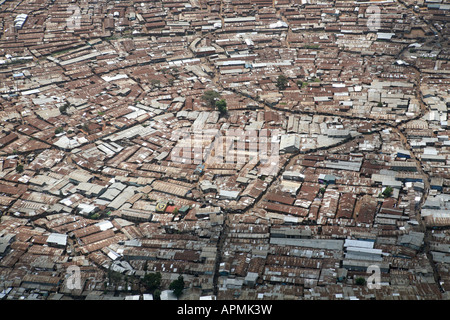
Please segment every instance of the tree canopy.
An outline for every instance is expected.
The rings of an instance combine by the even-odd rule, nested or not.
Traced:
[[[227,113],[227,105],[226,100],[222,99],[219,100],[215,102],[216,107],[222,116],[223,115]]]
[[[389,186],[388,185],[382,193],[385,198],[387,198],[391,196],[393,192],[393,188]]]
[[[204,100],[209,107],[214,108],[216,105],[216,101],[219,100],[220,96],[220,93],[214,90],[206,90],[200,99]]]
[[[143,282],[145,286],[146,286],[148,290],[154,290],[159,288],[161,283],[161,279],[162,277],[160,272],[155,272],[157,273],[148,273],[144,275]]]
[[[285,90],[287,86],[288,82],[288,78],[287,77],[283,75],[279,75],[277,79],[276,85],[279,90]]]
[[[366,282],[365,278],[361,277],[359,277],[355,279],[355,284],[358,285],[364,285]]]
[[[169,289],[172,290],[173,290],[173,292],[177,298],[180,297],[183,291],[185,283],[184,280],[183,276],[180,275],[177,280],[175,280],[170,284]]]

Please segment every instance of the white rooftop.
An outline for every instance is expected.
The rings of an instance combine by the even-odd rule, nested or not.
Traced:
[[[47,243],[53,243],[58,245],[65,246],[67,243],[67,237],[69,237],[65,234],[53,233],[51,234],[50,234],[47,240]]]

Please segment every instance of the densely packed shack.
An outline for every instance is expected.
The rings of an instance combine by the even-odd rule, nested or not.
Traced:
[[[441,1],[340,1],[268,0],[50,1],[10,1],[0,2],[0,299],[336,299],[443,299],[448,297],[450,254],[450,190],[448,108],[450,104],[449,6]],[[185,284],[178,298],[170,288],[182,275]],[[373,268],[379,271],[376,288],[367,285]]]

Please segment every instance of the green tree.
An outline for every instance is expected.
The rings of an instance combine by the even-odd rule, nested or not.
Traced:
[[[285,90],[287,86],[288,82],[288,78],[287,77],[283,75],[279,75],[277,79],[276,85],[279,90]]]
[[[216,105],[216,101],[219,100],[220,96],[220,93],[214,90],[206,90],[200,99],[204,100],[209,107],[214,108]]]
[[[156,300],[161,300],[160,295],[161,295],[161,291],[158,289],[156,289],[153,293],[153,299]]]
[[[361,277],[357,277],[355,280],[355,284],[358,285],[364,285],[366,282],[365,278]]]
[[[55,129],[55,134],[59,134],[63,132],[64,130],[64,128],[60,127],[59,127]]]
[[[59,107],[59,110],[61,114],[67,114],[67,110],[70,106],[70,103],[66,102],[65,104]]]
[[[181,295],[183,291],[185,283],[184,280],[183,276],[180,275],[177,280],[175,280],[170,284],[169,289],[172,290],[176,297],[179,298]]]
[[[117,285],[122,279],[122,274],[118,272],[114,271],[111,269],[112,265],[110,265],[108,269],[108,284],[111,285]]]
[[[226,100],[222,99],[219,100],[215,102],[216,107],[219,111],[221,115],[223,115],[227,113],[227,105]]]
[[[16,168],[16,172],[21,173],[24,171],[24,167],[23,164],[17,164]]]
[[[144,276],[143,281],[144,284],[147,289],[151,291],[159,288],[161,283],[161,279],[162,277],[160,272],[156,272],[158,273],[148,273]]]
[[[393,192],[393,188],[389,186],[388,185],[382,193],[382,195],[386,198],[390,197],[391,196]]]

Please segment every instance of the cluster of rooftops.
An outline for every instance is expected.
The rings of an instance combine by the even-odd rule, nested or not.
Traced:
[[[153,299],[153,295],[142,285],[146,274],[161,272],[161,299],[174,299],[169,284],[182,274],[186,283],[181,299],[440,299],[448,297],[450,197],[448,108],[450,104],[448,5],[438,1],[370,2],[336,1],[326,5],[319,1],[188,1],[184,0],[84,2],[75,7],[71,2],[28,2],[0,1],[0,291],[1,299]],[[373,265],[379,267],[381,286],[375,290],[359,284]],[[214,91],[227,103],[225,114],[207,104],[205,93]],[[368,25],[370,5],[380,8],[380,27],[373,32]],[[73,265],[81,269],[81,286],[73,288],[67,269]]]

